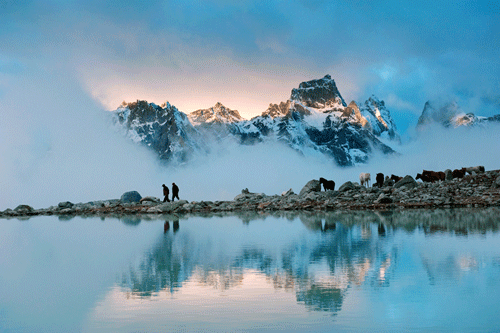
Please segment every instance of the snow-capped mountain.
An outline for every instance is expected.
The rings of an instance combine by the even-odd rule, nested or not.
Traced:
[[[361,122],[364,122],[364,119],[366,119],[366,123],[370,126],[373,133],[378,136],[387,136],[391,139],[395,139],[399,140],[399,136],[397,133],[396,126],[391,116],[389,111],[385,106],[384,101],[379,101],[376,97],[372,95],[361,107],[360,111],[361,117]]]
[[[197,110],[186,115],[167,103],[161,107],[141,101],[123,105],[114,112],[115,122],[135,141],[144,143],[158,152],[160,158],[167,160],[175,159],[185,162],[194,151],[209,152],[211,142],[229,137],[237,139],[240,144],[257,144],[264,141],[275,140],[285,144],[303,155],[324,154],[330,157],[340,166],[349,166],[366,162],[376,150],[385,154],[394,153],[394,150],[378,139],[383,136],[392,139],[399,139],[395,125],[384,103],[373,96],[359,107],[352,101],[348,107],[331,77],[327,75],[323,78],[300,83],[299,87],[292,89],[290,99],[278,104],[271,104],[261,115],[245,121],[236,110],[232,110],[219,103],[211,108]]]
[[[500,122],[500,115],[489,117],[477,116],[473,113],[465,113],[455,101],[443,103],[427,101],[424,106],[422,113],[418,120],[417,129],[421,130],[430,124],[436,123],[448,128],[449,127],[455,128],[461,126],[471,126],[484,125],[490,122]]]
[[[159,158],[166,161],[185,162],[196,152],[203,152],[207,149],[203,140],[198,131],[191,123],[186,115],[174,106],[167,102],[160,106],[144,101],[137,100],[136,102],[128,103],[123,103],[118,109],[113,112],[114,123],[125,131],[126,135],[134,141],[148,146],[158,153]]]
[[[191,112],[188,116],[191,123],[196,126],[197,125],[219,123],[219,124],[226,123],[233,123],[245,120],[240,116],[238,111],[227,108],[219,102],[213,107],[208,109],[202,109],[195,111]]]

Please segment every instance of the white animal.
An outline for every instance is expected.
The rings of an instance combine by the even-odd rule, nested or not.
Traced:
[[[360,181],[360,184],[363,186],[369,187],[370,185],[371,177],[370,173],[361,173],[359,177]]]

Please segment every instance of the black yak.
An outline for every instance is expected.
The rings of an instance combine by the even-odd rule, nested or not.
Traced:
[[[323,187],[325,191],[330,190],[332,190],[332,192],[335,188],[335,182],[332,180],[327,180],[324,178],[320,178],[319,180],[320,184],[323,184]]]

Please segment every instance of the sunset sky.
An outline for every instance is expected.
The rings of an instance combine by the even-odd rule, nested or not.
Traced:
[[[437,98],[456,99],[465,111],[487,116],[500,113],[500,1],[494,1],[324,1],[320,0],[272,1],[123,1],[35,0],[31,1],[1,1],[0,10],[0,102],[17,89],[16,78],[21,76],[58,74],[69,77],[101,106],[108,110],[115,109],[123,101],[143,99],[160,104],[167,100],[185,113],[210,107],[219,102],[249,118],[263,112],[270,103],[278,103],[289,98],[291,89],[304,81],[331,75],[346,101],[364,101],[372,94],[385,101],[401,131],[414,126],[427,100]],[[26,90],[26,100],[33,99]]]
[[[247,186],[257,193],[276,194],[292,188],[298,192],[310,179],[329,174],[337,182],[356,181],[360,172],[378,172],[414,175],[422,169],[438,170],[483,164],[487,169],[498,168],[498,129],[445,132],[433,129],[428,136],[414,140],[414,128],[426,101],[431,99],[456,100],[464,111],[486,116],[500,114],[500,3],[496,1],[361,1],[339,2],[315,0],[303,1],[167,1],[27,0],[29,1],[0,1],[0,210],[25,203],[40,209],[67,200],[74,202],[120,197],[125,191],[136,190],[143,195],[161,196],[161,184],[174,181],[181,186],[182,196],[191,200],[229,200]],[[304,159],[292,151],[273,146],[229,147],[225,154],[211,155],[201,162],[174,171],[158,167],[156,156],[109,128],[106,110],[114,110],[124,101],[145,100],[159,104],[168,101],[185,113],[222,103],[248,119],[265,111],[269,104],[288,100],[292,89],[304,81],[321,78],[326,74],[331,74],[347,104],[353,100],[362,103],[373,94],[386,102],[405,144],[395,148],[403,157],[394,162],[373,155],[369,165],[340,171],[331,161]]]

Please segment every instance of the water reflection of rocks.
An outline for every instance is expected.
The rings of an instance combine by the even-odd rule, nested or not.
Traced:
[[[223,291],[242,284],[247,271],[256,271],[265,276],[267,281],[275,288],[295,293],[298,302],[313,310],[326,311],[334,314],[340,310],[344,299],[350,287],[367,285],[373,288],[382,288],[389,285],[398,261],[398,246],[391,239],[398,230],[406,232],[422,231],[431,237],[434,233],[448,233],[453,237],[476,233],[497,232],[500,221],[500,210],[496,208],[480,210],[452,210],[381,212],[362,211],[358,212],[300,213],[280,213],[274,216],[294,221],[298,218],[310,233],[321,235],[313,241],[300,238],[290,240],[278,256],[259,246],[241,248],[237,253],[226,253],[219,258],[208,258],[212,245],[190,237],[189,233],[173,233],[170,226],[151,250],[139,264],[123,276],[122,283],[131,297],[151,297],[163,291],[174,293],[188,280]],[[437,265],[422,257],[422,263],[426,268],[431,284],[437,275],[452,279],[457,276],[457,270],[462,269],[464,258],[452,257],[448,258],[447,265]],[[266,218],[270,215],[245,214],[244,223]],[[474,264],[474,258],[465,259]]]

